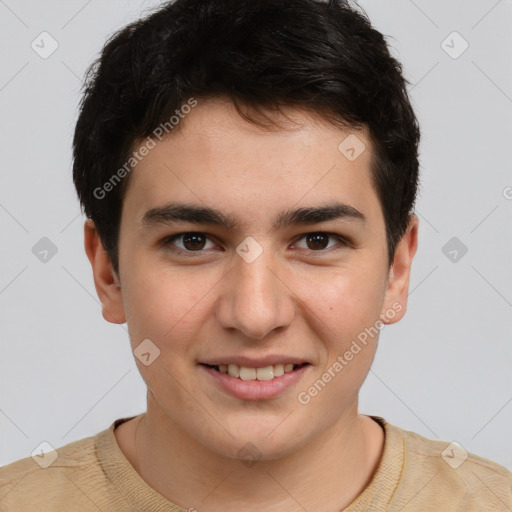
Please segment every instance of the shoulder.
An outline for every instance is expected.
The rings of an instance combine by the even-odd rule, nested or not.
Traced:
[[[412,510],[427,510],[426,504],[436,505],[437,509],[449,511],[463,509],[468,512],[480,510],[512,510],[512,473],[500,464],[466,451],[460,444],[452,442],[432,440],[415,433],[388,424],[388,428],[399,432],[403,440],[404,462],[400,483],[396,497],[400,502],[400,506],[408,503]]]
[[[89,460],[94,454],[94,437],[89,437],[72,442],[59,448],[52,452],[37,454],[19,460],[5,466],[0,467],[0,485],[4,485],[9,481],[30,474],[34,474],[42,477],[42,475],[52,473],[57,469],[65,467],[69,468],[81,466],[83,460]],[[84,458],[78,461],[78,457]]]
[[[0,510],[7,512],[23,510],[32,511],[61,510],[55,505],[63,503],[71,504],[75,507],[83,507],[82,510],[94,509],[88,497],[80,490],[84,487],[89,489],[92,483],[97,485],[102,483],[103,475],[97,459],[95,448],[95,437],[88,437],[63,446],[51,452],[19,460],[0,468]]]

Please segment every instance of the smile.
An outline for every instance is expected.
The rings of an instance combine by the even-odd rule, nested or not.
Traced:
[[[220,362],[216,364],[199,363],[198,367],[206,378],[205,382],[208,386],[212,384],[225,393],[240,400],[250,400],[254,401],[274,399],[297,386],[299,382],[312,367],[311,363],[278,363],[270,365],[256,367],[252,366],[239,365],[234,363],[226,364]]]
[[[298,364],[294,364],[292,363],[271,365],[257,368],[237,365],[238,364],[231,364],[209,365],[205,365],[231,377],[246,381],[256,380],[265,381],[280,377],[286,373],[292,372],[302,366],[306,365],[308,363]]]

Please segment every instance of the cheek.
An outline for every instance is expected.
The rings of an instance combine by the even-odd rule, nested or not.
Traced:
[[[191,406],[182,390],[183,383],[189,378],[190,366],[194,364],[197,347],[193,342],[202,323],[198,315],[200,311],[201,295],[198,291],[191,292],[189,286],[185,287],[183,278],[164,278],[160,272],[149,272],[132,273],[125,288],[125,308],[131,346],[138,369],[148,389],[160,404],[171,403],[185,411]],[[152,354],[159,354],[147,365],[137,355],[148,351]],[[149,349],[141,349],[149,338]]]
[[[130,332],[130,339],[134,348],[144,339],[149,338],[157,344],[163,352],[165,349],[186,350],[194,347],[189,341],[194,338],[204,321],[205,309],[208,305],[208,290],[212,289],[216,281],[215,276],[205,279],[195,279],[191,272],[187,274],[167,271],[161,272],[151,269],[137,272],[133,266],[134,270],[126,281],[123,294],[126,316]]]
[[[385,286],[383,277],[374,273],[365,272],[359,268],[346,268],[341,270],[323,270],[318,272],[310,271],[308,276],[301,279],[296,279],[294,283],[296,294],[304,304],[306,310],[310,311],[309,316],[317,318],[326,335],[324,339],[337,348],[343,348],[349,338],[356,336],[367,327],[375,324],[379,317],[384,298]]]
[[[367,276],[369,279],[362,279],[360,274],[345,272],[329,279],[322,293],[313,294],[305,285],[302,296],[306,298],[310,311],[309,317],[315,324],[312,328],[317,339],[318,353],[323,353],[318,370],[309,382],[305,382],[297,398],[300,404],[306,406],[309,414],[323,417],[323,421],[328,423],[336,420],[340,413],[356,402],[359,391],[368,373],[375,356],[380,329],[379,317],[384,295],[384,287],[379,282],[378,276]]]

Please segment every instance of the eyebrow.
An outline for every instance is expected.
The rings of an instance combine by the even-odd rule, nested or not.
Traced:
[[[155,226],[181,222],[210,225],[222,226],[230,230],[235,230],[240,227],[240,222],[233,216],[210,207],[197,205],[172,202],[162,206],[153,208],[146,211],[141,220],[142,226]],[[366,219],[364,214],[352,206],[340,202],[336,202],[325,206],[303,207],[293,210],[287,210],[280,213],[274,221],[274,229],[280,229],[291,226],[313,224],[340,219],[356,221],[365,223]]]

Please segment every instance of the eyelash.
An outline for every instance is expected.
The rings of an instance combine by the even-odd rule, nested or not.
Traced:
[[[173,242],[178,239],[187,235],[199,235],[206,238],[212,242],[210,236],[205,233],[192,231],[193,232],[184,232],[168,236],[163,239],[162,243],[166,248],[173,245]],[[335,238],[340,243],[342,247],[349,247],[352,245],[348,240],[341,236],[334,233],[319,231],[312,231],[314,232],[309,232],[302,235],[296,240],[299,241],[310,235],[319,234],[327,236],[330,238]],[[196,251],[185,250],[175,246],[170,250],[180,255],[183,254],[190,258],[208,251],[207,249],[200,249]],[[332,247],[327,247],[327,248],[315,250],[304,249],[312,253],[325,253],[333,249]]]

